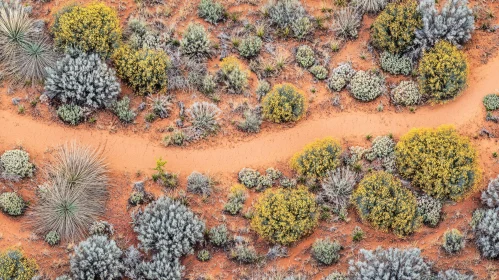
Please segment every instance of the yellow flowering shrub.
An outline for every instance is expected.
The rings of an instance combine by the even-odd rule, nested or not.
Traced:
[[[81,6],[77,5],[64,8],[56,17],[52,30],[54,35],[54,40],[56,45],[61,48],[72,47],[76,47],[85,52],[96,52],[102,56],[107,57],[120,45],[122,34],[118,16],[116,12],[113,8],[106,6],[104,3],[96,2],[85,6]]]
[[[383,171],[378,171],[364,177],[359,184],[352,196],[352,202],[357,209],[361,219],[368,222],[374,227],[384,231],[393,230],[396,235],[403,236],[412,233],[421,225],[422,219],[417,213],[417,201],[415,196],[407,189],[402,186],[401,182],[390,173]]]
[[[38,269],[38,265],[36,263],[34,259],[26,258],[20,250],[16,249],[8,249],[5,251],[0,253],[0,279],[30,280],[34,277]]]
[[[400,3],[391,3],[382,11],[373,23],[371,37],[374,45],[379,48],[387,51],[391,53],[400,53],[402,52],[412,45],[415,37],[415,30],[422,27],[422,21],[420,13],[417,11],[418,3],[414,0]]]
[[[170,65],[170,60],[167,54],[163,50],[147,49],[134,50],[129,45],[123,45],[115,51],[112,57],[118,76],[122,79],[139,95],[145,95],[163,91],[167,88],[167,83],[168,79],[167,74],[167,70]]]
[[[478,162],[477,153],[469,139],[458,134],[456,130],[451,126],[442,126],[435,129],[425,128],[413,129],[403,136],[397,144],[395,151],[397,168],[402,176],[408,179],[412,180],[413,185],[419,187],[429,195],[439,199],[445,199],[460,200],[476,187],[480,181],[481,175],[477,162]]]
[[[256,204],[251,223],[251,227],[262,237],[273,243],[288,245],[311,233],[318,223],[319,209],[315,201],[315,197],[305,187],[301,186],[295,189],[268,189],[261,195]]]
[[[297,89],[294,85],[287,83],[283,83],[274,86],[272,90],[263,98],[262,103],[263,115],[265,119],[277,123],[296,121],[300,119],[305,114],[307,106],[305,96],[301,90]]]
[[[336,140],[330,137],[320,139],[306,145],[303,150],[297,153],[292,157],[290,165],[298,174],[310,177],[321,177],[325,175],[328,170],[334,170],[340,163],[340,157],[342,150],[340,143]]]
[[[418,79],[420,86],[421,92],[425,95],[439,101],[453,98],[459,94],[465,86],[468,73],[468,67],[465,55],[457,47],[446,41],[441,40],[432,48],[424,53],[419,65],[419,74]]]

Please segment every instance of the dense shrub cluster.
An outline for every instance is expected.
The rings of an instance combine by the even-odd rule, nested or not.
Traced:
[[[483,103],[487,111],[493,111],[499,109],[499,94],[489,94],[485,96],[483,100]]]
[[[499,177],[497,177],[489,182],[487,189],[482,192],[481,199],[483,204],[491,208],[498,207],[499,207]]]
[[[436,227],[440,220],[442,209],[442,203],[440,200],[424,194],[418,197],[418,213],[422,218],[423,223],[431,227]]]
[[[120,85],[116,79],[114,70],[108,67],[104,61],[96,54],[88,54],[77,51],[71,51],[58,61],[55,67],[47,70],[48,75],[45,81],[45,89],[44,93],[51,99],[58,100],[64,104],[68,104],[88,107],[94,109],[108,107],[115,101],[120,92]],[[73,109],[68,111],[76,112]]]
[[[185,32],[184,32],[182,40],[180,42],[180,47],[183,54],[193,57],[206,57],[210,55],[210,45],[211,43],[208,37],[208,35],[205,29],[201,24],[192,23],[188,25],[188,26]]]
[[[423,26],[421,16],[417,9],[418,6],[418,2],[414,0],[410,0],[402,3],[391,3],[383,10],[373,23],[371,37],[374,45],[378,48],[394,54],[402,53],[408,49],[412,45],[415,38],[415,31]]]
[[[324,203],[328,205],[337,212],[348,207],[353,190],[356,184],[358,179],[358,175],[348,167],[339,167],[334,170],[327,171],[326,175],[322,178],[321,185],[321,191],[319,196]]]
[[[406,235],[415,231],[421,225],[421,219],[418,215],[417,210],[417,201],[413,194],[407,189],[402,186],[399,180],[389,173],[381,171],[379,171],[365,177],[359,184],[352,196],[352,201],[362,219],[368,222],[374,227],[385,231],[392,230],[398,235]]]
[[[85,6],[74,5],[63,8],[57,15],[52,30],[54,34],[54,40],[56,45],[63,49],[70,47],[76,47],[85,52],[94,52],[106,57],[112,54],[113,50],[119,46],[121,39],[121,30],[118,16],[115,10],[107,6],[104,3],[96,2]]]
[[[428,194],[439,199],[450,199],[457,200],[461,199],[472,190],[473,190],[480,180],[480,172],[477,163],[477,154],[469,139],[459,135],[454,128],[447,126],[442,126],[435,129],[413,129],[401,138],[396,147],[396,160],[398,169],[401,175],[406,178],[412,180],[413,185],[419,187]]]
[[[418,70],[419,76],[418,76],[421,92],[426,95],[438,101],[451,99],[458,95],[466,85],[468,71],[468,67],[466,59],[463,53],[447,41],[439,41],[433,48],[425,52],[420,62]]]
[[[62,104],[57,110],[57,114],[62,121],[68,124],[75,126],[79,124],[82,120],[84,116],[84,113],[83,108],[77,105],[69,104]]]
[[[187,190],[190,192],[200,194],[206,196],[210,195],[212,191],[211,186],[212,186],[212,182],[210,178],[209,177],[198,172],[194,171],[187,178]]]
[[[234,94],[242,94],[247,87],[248,83],[249,72],[243,69],[242,64],[235,56],[230,56],[223,59],[220,65],[221,70],[219,71],[222,81],[223,81],[228,92]]]
[[[239,171],[238,175],[238,179],[240,183],[241,183],[248,188],[253,188],[257,186],[258,184],[258,179],[261,175],[258,171],[250,168],[244,168]]]
[[[249,36],[241,41],[238,47],[238,50],[240,55],[246,58],[250,58],[258,55],[261,49],[263,42],[261,38],[257,36]]]
[[[282,83],[274,86],[270,92],[263,98],[262,103],[263,114],[264,118],[275,123],[290,122],[296,121],[303,117],[306,112],[307,104],[304,93],[293,85],[288,83]]]
[[[353,97],[361,101],[367,102],[375,99],[385,92],[385,79],[379,71],[365,71],[361,70],[357,71],[350,81],[348,87]]]
[[[411,74],[412,70],[412,62],[411,58],[402,55],[394,54],[384,51],[380,56],[380,63],[383,70],[395,75],[401,74],[403,75],[407,75]]]
[[[8,249],[0,253],[0,279],[27,280],[31,280],[35,275],[38,269],[38,265],[34,259],[28,258],[20,251],[16,249]]]
[[[5,192],[0,195],[0,209],[5,213],[12,216],[18,216],[23,214],[26,207],[26,203],[21,196],[14,192]]]
[[[264,13],[269,19],[272,25],[278,27],[283,35],[288,35],[292,34],[295,38],[301,39],[307,35],[312,31],[312,26],[305,10],[299,0],[271,0],[264,6]]]
[[[218,226],[211,228],[208,234],[210,243],[218,247],[223,247],[228,244],[229,240],[229,233],[227,228],[225,224],[223,224]]]
[[[339,64],[336,68],[333,69],[330,77],[327,82],[328,88],[334,91],[341,91],[350,81],[355,74],[357,72],[352,68],[352,64],[348,62],[347,62]]]
[[[164,279],[178,280],[182,279],[182,273],[184,268],[181,264],[179,259],[173,257],[166,253],[161,252],[152,256],[151,261],[147,262],[142,262],[139,264],[137,269],[142,277],[147,280]]]
[[[495,259],[499,257],[499,207],[494,209],[490,209],[484,210],[482,215],[474,229],[475,231],[475,241],[478,248],[482,256],[486,258]]]
[[[345,7],[338,10],[335,14],[333,27],[333,31],[335,31],[338,36],[348,39],[353,39],[357,38],[358,34],[358,29],[360,25],[361,21],[361,17],[356,9],[352,7]]]
[[[116,50],[112,57],[118,76],[124,80],[134,91],[137,95],[146,95],[162,91],[166,89],[168,80],[167,71],[170,66],[170,60],[167,54],[161,50],[147,49],[133,50],[129,45],[125,45]]]
[[[339,251],[343,248],[342,247],[339,242],[335,241],[331,241],[328,239],[317,239],[314,243],[312,247],[312,255],[316,260],[322,264],[326,265],[330,265],[339,261],[340,257]]]
[[[198,6],[198,16],[202,18],[208,22],[213,24],[217,24],[219,21],[223,20],[226,14],[226,11],[224,7],[221,3],[213,1],[214,0],[201,0],[199,5]]]
[[[29,157],[29,153],[20,149],[16,149],[10,150],[4,152],[0,157],[0,163],[3,176],[8,177],[14,177],[19,178],[32,177],[33,175],[35,166],[31,163]]]
[[[323,177],[328,170],[334,170],[340,163],[340,156],[342,149],[340,143],[332,138],[329,137],[317,140],[305,146],[302,151],[295,154],[291,160],[291,166],[298,174],[310,177]]]
[[[301,187],[294,189],[269,189],[264,192],[258,200],[256,204],[251,222],[252,227],[259,235],[273,243],[278,243],[284,245],[290,244],[311,233],[317,224],[319,215],[319,209],[316,204],[314,195],[308,192],[305,187]]]
[[[465,240],[463,235],[459,230],[455,229],[451,229],[451,230],[446,231],[443,236],[443,242],[442,247],[446,252],[450,254],[454,254],[460,251],[464,248],[465,244]]]
[[[297,62],[300,66],[304,68],[308,68],[315,64],[315,54],[313,50],[310,46],[306,45],[302,45],[300,46],[299,46],[296,52],[295,58]]]
[[[422,95],[420,91],[417,83],[411,80],[406,81],[402,81],[393,89],[392,89],[390,97],[392,102],[396,105],[409,106],[419,105],[422,101]]]

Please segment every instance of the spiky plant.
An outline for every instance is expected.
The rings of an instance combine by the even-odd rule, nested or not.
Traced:
[[[353,190],[356,184],[358,179],[358,175],[348,167],[340,167],[335,170],[327,172],[321,183],[322,190],[320,194],[321,199],[327,204],[333,207],[333,209],[338,211],[347,207],[349,203]]]
[[[215,104],[206,102],[196,102],[190,107],[189,111],[192,124],[195,128],[201,129],[207,133],[213,133],[217,130],[218,126],[218,121],[219,115],[221,111]]]
[[[358,34],[358,29],[360,25],[361,21],[361,17],[359,14],[357,9],[352,7],[346,7],[339,10],[335,15],[335,19],[333,29],[338,35],[347,39],[353,39],[357,38]]]
[[[172,99],[170,95],[159,95],[155,97],[149,97],[149,98],[153,113],[157,116],[161,118],[167,118],[171,109],[172,104],[171,99]]]

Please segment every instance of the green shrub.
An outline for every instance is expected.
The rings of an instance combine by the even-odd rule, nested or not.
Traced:
[[[242,94],[247,87],[248,83],[249,72],[243,69],[242,64],[237,58],[233,56],[225,57],[220,64],[221,71],[219,72],[222,80],[225,84],[225,86],[228,92],[234,94]]]
[[[311,47],[307,45],[302,45],[297,48],[295,59],[300,66],[304,68],[308,68],[312,66],[315,62],[315,54]]]
[[[499,109],[499,94],[489,94],[485,96],[483,100],[483,103],[487,111],[493,111]]]
[[[340,165],[340,156],[342,149],[338,141],[332,138],[329,137],[317,140],[305,146],[302,151],[295,154],[290,161],[292,170],[293,168],[298,174],[310,177],[323,177],[328,170],[333,170]]]
[[[450,254],[454,254],[460,251],[464,248],[465,244],[465,240],[463,235],[460,231],[456,229],[452,229],[445,232],[443,236],[443,242],[442,247],[446,252]]]
[[[124,45],[115,51],[112,57],[118,76],[124,80],[134,91],[137,95],[146,95],[159,92],[166,90],[168,80],[167,71],[170,66],[170,60],[167,54],[163,50],[146,49],[134,50],[128,45]]]
[[[60,119],[66,123],[75,126],[79,124],[83,118],[84,116],[83,108],[77,105],[69,104],[63,104],[57,109],[57,113]]]
[[[424,52],[423,56],[420,61],[418,70],[419,74],[418,78],[420,87],[422,93],[437,101],[441,101],[453,98],[459,94],[464,88],[466,84],[468,69],[467,62],[464,53],[447,41],[439,41],[433,48],[428,51]]]
[[[422,101],[422,95],[419,89],[418,84],[411,80],[407,81],[401,81],[391,92],[390,98],[393,103],[397,105],[410,106],[419,105]]]
[[[231,258],[240,263],[246,264],[250,264],[255,263],[258,259],[259,257],[256,251],[253,246],[249,246],[245,244],[243,244],[237,243],[233,249],[231,249],[230,254]]]
[[[304,39],[304,38],[312,32],[314,28],[314,26],[310,18],[305,16],[300,18],[291,25],[291,29],[292,29],[294,37],[300,40]]]
[[[263,42],[261,38],[256,36],[249,36],[241,41],[238,47],[239,54],[244,57],[246,58],[250,58],[258,55],[261,49]]]
[[[244,185],[245,187],[250,188],[256,187],[258,184],[258,178],[260,177],[260,173],[257,171],[253,169],[249,168],[244,168],[239,171],[238,175],[238,179],[240,183]]]
[[[129,97],[125,96],[121,100],[116,102],[112,107],[113,112],[114,112],[121,122],[125,123],[132,123],[136,117],[136,113],[132,110],[130,108],[130,101]]]
[[[353,97],[361,101],[367,102],[375,99],[385,92],[385,80],[381,73],[377,71],[365,71],[361,70],[356,72],[352,78],[348,87]]]
[[[13,150],[9,150],[4,152],[0,158],[0,163],[3,169],[3,176],[13,176],[21,178],[29,177],[33,176],[35,166],[29,161],[29,153],[26,152],[20,149]]]
[[[31,280],[35,275],[38,269],[38,265],[34,259],[25,257],[23,253],[19,250],[15,249],[8,249],[0,253],[0,279],[19,280]]]
[[[211,255],[209,251],[205,249],[201,250],[200,250],[197,255],[197,259],[202,262],[205,262],[210,260],[211,259]]]
[[[330,265],[339,261],[340,257],[339,251],[342,249],[342,246],[336,241],[333,242],[328,239],[317,239],[314,243],[312,247],[312,255],[316,260],[322,264],[326,265]]]
[[[345,63],[340,63],[337,67],[332,70],[332,74],[327,83],[329,89],[333,90],[338,92],[342,90],[352,78],[355,74],[356,72],[352,67],[351,63],[347,62],[343,62]]]
[[[449,126],[442,126],[435,129],[413,129],[401,138],[396,147],[396,159],[397,165],[400,175],[407,179],[411,179],[413,185],[419,187],[428,194],[438,199],[445,199],[460,200],[477,187],[480,181],[481,173],[478,167],[478,160],[476,151],[468,138],[459,135],[453,127]]]
[[[0,195],[0,207],[3,212],[11,216],[18,216],[23,214],[25,209],[27,206],[25,202],[21,196],[14,192],[5,192]]]
[[[314,76],[316,78],[319,80],[325,80],[328,74],[328,71],[324,66],[320,65],[313,65],[309,70]]]
[[[166,188],[174,188],[178,186],[178,176],[177,174],[168,172],[164,170],[164,166],[166,165],[167,161],[163,160],[160,157],[156,162],[156,167],[153,169],[157,172],[152,175],[152,177],[153,181],[158,183],[162,186]]]
[[[193,57],[206,57],[210,55],[210,45],[211,43],[206,32],[205,28],[200,24],[194,23],[190,23],[187,28],[183,35],[183,37],[180,43],[180,47],[183,54]]]
[[[219,247],[223,247],[227,245],[229,241],[229,233],[227,228],[225,224],[224,224],[211,228],[208,234],[210,243],[215,246]]]
[[[352,239],[354,242],[358,242],[364,239],[365,234],[363,230],[358,226],[356,226],[352,232]]]
[[[412,74],[412,62],[411,58],[402,55],[394,54],[384,51],[380,56],[380,63],[383,70],[395,75],[401,74],[406,76]]]
[[[113,8],[106,6],[104,3],[97,2],[84,6],[73,5],[62,9],[57,15],[52,29],[55,44],[60,48],[75,47],[85,52],[95,52],[104,57],[109,57],[112,53],[114,49],[118,47],[121,41],[121,30],[118,16],[116,12]]]
[[[262,194],[256,203],[255,208],[251,222],[251,227],[262,237],[273,243],[288,245],[311,233],[317,224],[319,215],[319,209],[315,201],[314,195],[308,192],[305,187],[300,187],[296,189],[268,189]]]
[[[421,225],[421,218],[417,214],[417,201],[413,194],[407,189],[402,186],[399,180],[389,173],[382,171],[378,171],[367,176],[361,181],[352,196],[352,202],[357,209],[360,217],[371,224],[375,228],[385,231],[392,230],[399,236],[403,236],[413,232]]]
[[[439,200],[427,195],[423,195],[418,198],[418,212],[422,219],[423,223],[431,227],[436,227],[440,221],[441,217],[442,206],[442,202]]]
[[[226,11],[224,7],[221,3],[213,1],[214,0],[201,0],[199,5],[198,6],[198,16],[202,18],[206,21],[212,24],[216,24],[220,21],[224,19],[226,14]]]
[[[297,89],[294,85],[287,83],[282,83],[274,86],[272,90],[265,96],[262,102],[263,117],[268,120],[276,123],[289,122],[293,122],[299,120],[306,112],[307,105],[305,96],[301,90]]]
[[[55,231],[49,231],[45,236],[45,242],[47,242],[50,246],[54,246],[58,244],[59,244],[60,240],[60,235]]]
[[[422,27],[422,21],[420,13],[418,11],[418,3],[414,0],[398,3],[391,3],[381,12],[372,25],[372,30],[371,37],[374,45],[378,48],[395,54],[404,52],[412,45],[415,38],[415,31]]]

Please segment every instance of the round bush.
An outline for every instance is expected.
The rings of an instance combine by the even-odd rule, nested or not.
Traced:
[[[372,142],[372,146],[367,152],[365,155],[366,159],[372,161],[379,158],[385,158],[391,156],[394,152],[395,145],[395,141],[389,136],[377,136]]]
[[[340,165],[340,156],[342,149],[338,141],[332,138],[329,137],[320,139],[306,145],[301,152],[296,153],[291,160],[291,168],[295,170],[298,174],[310,177],[323,177],[328,170],[333,170]]]
[[[315,201],[314,195],[308,192],[305,187],[300,187],[296,189],[267,189],[259,198],[256,204],[251,222],[251,226],[259,235],[273,243],[278,243],[284,245],[288,245],[311,233],[317,224],[319,215],[319,209]]]
[[[206,196],[210,195],[212,191],[211,186],[211,181],[209,177],[198,172],[194,171],[188,176],[187,181],[187,190],[190,192],[200,194]]]
[[[0,253],[0,279],[19,280],[32,280],[35,276],[38,269],[38,265],[34,259],[25,257],[22,252],[16,249],[8,249]]]
[[[480,181],[480,172],[478,166],[478,160],[476,151],[468,138],[459,135],[453,127],[447,126],[442,126],[435,129],[424,128],[411,130],[398,141],[396,148],[396,162],[400,175],[411,180],[413,185],[419,187],[428,194],[438,199],[445,199],[460,200],[476,187]]]
[[[442,247],[446,252],[450,254],[454,254],[460,251],[464,248],[465,244],[465,240],[463,235],[460,231],[456,229],[452,229],[445,232],[443,236],[443,242]]]
[[[412,73],[412,61],[410,57],[391,53],[387,52],[383,52],[380,56],[380,63],[383,70],[395,75],[401,74],[406,76]]]
[[[499,177],[497,177],[489,182],[487,189],[482,192],[481,199],[483,204],[491,208],[498,207],[499,207]]]
[[[3,176],[14,176],[22,178],[28,177],[32,177],[34,172],[34,166],[29,160],[29,154],[25,151],[18,149],[13,150],[9,150],[5,152],[0,158],[0,163],[3,168]]]
[[[256,187],[258,184],[258,178],[260,177],[260,173],[257,171],[253,169],[249,168],[242,168],[238,174],[238,178],[239,182],[245,186],[245,187],[250,188]]]
[[[51,231],[45,235],[45,242],[47,242],[50,246],[54,246],[58,244],[59,244],[60,240],[60,235],[55,231]]]
[[[385,81],[383,76],[379,72],[375,71],[367,71],[360,70],[355,73],[351,80],[349,85],[349,89],[354,98],[358,99],[358,100],[367,102],[375,99],[385,92]]]
[[[210,23],[215,24],[220,21],[224,19],[226,11],[224,7],[221,3],[213,1],[214,0],[201,0],[199,5],[198,6],[198,16],[202,18],[206,21]]]
[[[413,194],[407,189],[402,186],[399,180],[389,173],[383,171],[379,171],[366,176],[359,184],[352,196],[352,202],[358,210],[359,215],[363,220],[367,221],[374,227],[384,231],[393,230],[396,235],[403,236],[412,233],[421,225],[421,217],[418,216],[417,209],[417,201]]]
[[[499,207],[494,209],[490,209],[484,210],[482,215],[474,229],[475,231],[475,241],[477,246],[483,257],[491,259],[495,259],[499,257]]]
[[[237,94],[242,94],[247,87],[248,83],[249,72],[243,69],[242,64],[237,58],[233,56],[225,57],[220,64],[221,71],[220,72],[221,78],[225,85],[228,93]]]
[[[409,47],[412,45],[415,38],[415,31],[422,27],[422,21],[420,13],[418,11],[418,4],[416,0],[412,0],[400,3],[391,3],[381,12],[372,25],[372,30],[371,37],[374,45],[378,48],[393,53],[402,53]]]
[[[345,62],[340,64],[335,68],[332,71],[331,77],[329,79],[327,84],[329,89],[333,90],[334,91],[341,91],[347,84],[355,74],[356,72],[352,67],[351,63],[347,62]]]
[[[410,106],[419,105],[422,101],[422,95],[420,91],[419,92],[419,87],[417,83],[411,80],[407,81],[401,81],[391,92],[391,100],[395,105]]]
[[[178,258],[192,251],[192,246],[203,240],[205,224],[200,220],[183,204],[179,201],[171,199],[167,197],[162,197],[147,206],[142,213],[138,213],[133,219],[134,225],[134,230],[138,235],[138,239],[146,252],[152,250],[156,252],[160,252],[167,253],[172,256]]]
[[[170,66],[170,60],[167,54],[161,50],[147,49],[133,50],[129,45],[125,45],[116,50],[112,57],[118,76],[124,80],[134,91],[137,95],[145,95],[160,92],[166,90],[168,80],[167,71]]]
[[[84,116],[83,108],[77,105],[67,104],[63,104],[57,109],[57,113],[60,119],[64,122],[68,124],[76,126],[80,123]]]
[[[229,240],[229,232],[225,224],[224,224],[211,228],[208,234],[210,243],[218,247],[223,247],[228,244]]]
[[[14,192],[5,192],[0,195],[0,207],[3,212],[9,215],[14,216],[18,216],[23,214],[26,207],[27,206],[25,202],[21,196]]]
[[[266,95],[262,101],[262,109],[264,118],[275,123],[292,122],[296,121],[303,117],[306,112],[307,104],[304,93],[293,85],[288,83],[282,83],[274,86],[270,92]]]
[[[431,49],[424,53],[419,64],[419,74],[418,79],[422,93],[437,101],[441,101],[454,98],[462,91],[466,84],[468,69],[467,61],[464,54],[457,47],[446,41],[440,41]]]
[[[238,50],[240,55],[246,58],[250,58],[258,55],[261,49],[263,42],[261,38],[256,36],[251,36],[242,40],[240,44],[239,45]]]
[[[325,80],[328,74],[328,71],[324,66],[320,65],[313,65],[309,70],[314,76],[316,78],[319,80]]]
[[[204,57],[209,56],[210,50],[210,45],[211,43],[206,32],[205,28],[200,24],[194,23],[190,23],[187,28],[183,35],[183,37],[180,43],[180,47],[183,54],[193,57]]]
[[[77,51],[72,51],[56,63],[56,66],[47,70],[48,76],[45,81],[45,94],[51,99],[56,99],[64,104],[68,104],[89,107],[94,109],[108,107],[115,101],[120,92],[120,85],[116,79],[114,70],[108,67],[106,63],[96,54],[88,54]]]
[[[489,94],[485,96],[483,100],[483,103],[487,111],[493,111],[499,109],[499,94]]]
[[[311,47],[307,45],[302,45],[298,47],[295,58],[297,62],[300,66],[304,68],[308,68],[312,66],[315,62],[315,54]]]
[[[441,214],[442,208],[442,202],[439,200],[425,194],[418,198],[418,212],[422,219],[423,223],[431,227],[436,227],[440,221]]]
[[[316,260],[322,264],[326,265],[330,265],[339,261],[340,257],[339,251],[342,249],[342,246],[336,241],[333,242],[328,239],[317,239],[314,243],[312,247],[312,255]]]
[[[70,47],[75,47],[85,52],[94,52],[104,57],[108,57],[112,53],[114,49],[118,47],[121,41],[121,31],[119,19],[116,12],[113,8],[106,6],[104,3],[96,2],[83,7],[78,5],[65,7],[56,17],[52,30],[54,35],[54,41],[57,46],[63,49]]]

